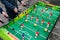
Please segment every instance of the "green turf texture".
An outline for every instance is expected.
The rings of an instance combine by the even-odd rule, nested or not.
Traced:
[[[51,22],[51,24],[48,29],[49,30],[51,31],[54,26],[55,23],[59,15],[59,12],[55,10],[53,10],[50,8],[49,7],[47,11],[44,6],[40,7],[42,6],[37,6],[35,12],[33,8],[31,12],[29,12],[29,15],[27,19],[29,21],[25,22],[26,16],[25,16],[21,19],[17,21],[17,22],[13,24],[8,28],[6,29],[9,31],[17,37],[22,40],[22,35],[21,37],[22,33],[25,33],[25,40],[29,40],[27,39],[34,40],[46,40],[50,32],[46,32],[45,33],[44,28],[46,28],[47,24],[46,22]],[[39,29],[39,35],[36,39],[35,36],[35,32],[38,31]],[[36,19],[37,15],[39,19],[39,21],[40,22],[36,23]],[[21,31],[20,25],[23,24],[24,24],[24,27]],[[45,21],[44,24],[41,23],[42,19],[46,20]],[[44,13],[40,12],[42,9],[46,11]],[[31,18],[32,14],[34,17],[34,19],[32,21]],[[53,16],[49,16],[51,15],[48,13],[52,12]],[[34,23],[38,24],[37,25],[35,28]],[[15,31],[11,30],[12,27],[13,29],[14,27]],[[41,15],[41,16],[40,17],[40,15]],[[47,19],[47,17],[48,17],[48,18]],[[10,29],[10,27],[11,27],[11,28]],[[42,35],[42,36],[41,37],[41,35]],[[45,37],[46,37],[46,38],[45,39]]]

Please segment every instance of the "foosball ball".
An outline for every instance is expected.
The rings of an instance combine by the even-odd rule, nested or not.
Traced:
[[[43,3],[45,2],[37,2],[37,3],[26,10],[22,13],[20,14],[6,25],[4,25],[4,26],[0,28],[0,38],[2,38],[4,40],[47,40],[50,34],[55,26],[56,23],[59,17],[60,13],[60,7],[59,6],[55,6],[48,4]]]

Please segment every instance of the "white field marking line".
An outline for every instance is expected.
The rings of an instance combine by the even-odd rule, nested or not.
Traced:
[[[48,24],[47,23],[46,20],[44,23]],[[34,17],[35,19],[37,18],[35,17]],[[30,14],[29,16],[31,17]],[[40,20],[39,18],[38,20]],[[50,18],[49,20],[51,20]],[[52,23],[51,25],[53,25]]]
[[[24,33],[25,32],[26,32],[25,35],[26,33],[30,34],[28,32],[20,30],[18,30]],[[31,37],[33,37],[31,35],[27,35]],[[19,22],[19,24],[20,24],[20,23]]]
[[[40,34],[41,37],[45,38],[47,37],[45,37],[41,35]],[[32,31],[35,33],[33,30]],[[41,28],[43,28],[42,26]],[[29,29],[29,28],[28,27],[28,29]]]
[[[28,34],[30,37],[33,37],[31,35],[29,35],[29,33],[25,31],[22,31],[22,30],[18,30],[22,32],[25,33],[25,34],[28,33]],[[26,32],[26,33],[25,32]]]
[[[11,29],[12,29],[12,27],[8,27]],[[16,37],[16,38],[20,39],[17,37]],[[17,34],[17,33],[16,32],[16,34]]]
[[[16,34],[15,35],[18,33],[21,34],[19,35],[23,35],[19,32],[18,32],[15,30]],[[26,36],[24,37],[28,39],[30,39],[26,37]],[[11,28],[13,27],[8,27]]]
[[[22,31],[23,33],[26,33],[24,34],[28,33],[27,35],[28,35],[30,39],[29,40],[33,37],[30,35],[29,34],[30,33],[26,32],[27,33],[24,32],[26,31]],[[20,31],[22,30],[18,30]]]
[[[27,25],[30,27],[31,30],[33,28],[29,26],[31,25]],[[35,29],[34,32],[36,31]],[[26,27],[25,25],[24,27]]]
[[[46,21],[44,22],[45,23],[47,24],[47,22]],[[34,23],[30,21],[30,23]],[[44,28],[40,26],[41,28]],[[36,17],[33,17],[36,18]],[[53,24],[50,24],[53,25]],[[39,26],[39,25],[38,25]],[[50,30],[49,30],[50,31]]]
[[[25,26],[23,26],[30,30],[34,32],[35,32],[35,31]]]
[[[24,32],[26,31],[19,30],[19,31]],[[30,35],[29,35],[30,37],[32,36]],[[28,33],[27,31],[26,33]],[[19,24],[20,26],[20,23]]]
[[[29,21],[31,24],[35,24],[33,22]],[[40,27],[44,29],[44,28],[38,25]]]
[[[52,15],[57,17],[59,16],[56,15]],[[51,20],[51,18],[49,18],[47,19]],[[45,9],[45,11],[46,11],[46,10]],[[48,11],[47,10],[47,12],[48,12]],[[39,14],[38,13],[38,15],[39,15]],[[44,15],[44,17],[45,17],[45,16]]]
[[[48,19],[47,17],[48,20],[52,20],[50,17],[50,15]],[[44,16],[45,19],[46,17],[46,16],[42,15],[43,16]],[[56,17],[59,17],[57,16],[53,15]]]
[[[46,11],[46,13],[51,13],[48,11]],[[58,15],[54,15],[52,16],[56,16]]]
[[[36,17],[33,18],[36,19]],[[45,22],[46,24],[48,23],[46,22]],[[30,14],[29,16],[31,17]],[[39,18],[38,20],[40,20]],[[51,19],[50,18],[50,20],[51,20]]]
[[[39,26],[42,28],[44,27]],[[18,24],[20,23],[18,22],[17,22]],[[35,18],[36,18],[36,17],[35,16]],[[31,23],[31,22],[30,21],[30,23]],[[49,29],[49,31],[50,31],[50,30]]]
[[[28,33],[28,35],[30,38],[31,40],[32,36],[30,35],[29,34],[28,32],[25,33],[25,31],[19,30],[19,33],[21,31],[22,32],[26,34],[27,33]],[[20,24],[20,23],[19,22],[19,24]]]
[[[18,34],[22,35],[18,30],[18,33],[15,29],[16,34]],[[27,38],[25,35],[25,39],[26,38],[28,39],[30,38]]]
[[[25,27],[35,33],[36,33],[36,32],[29,28],[25,26]],[[40,36],[46,39],[47,38],[42,35],[38,35]]]
[[[42,26],[38,25],[40,28],[44,29]],[[29,21],[32,25],[34,23],[30,21]],[[47,31],[50,32],[50,30]]]

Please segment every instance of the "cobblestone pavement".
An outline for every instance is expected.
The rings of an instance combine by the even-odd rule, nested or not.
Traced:
[[[49,39],[50,40],[60,40],[60,21],[58,19],[58,22],[57,22],[55,27],[52,33],[50,34]],[[21,6],[21,5],[18,1],[18,10],[20,10],[22,12],[26,9],[34,4],[39,1],[41,0],[23,0],[30,6],[25,7]],[[0,28],[3,24],[4,25],[8,23],[8,19],[6,18],[1,14],[0,15],[0,20],[1,18],[3,22],[4,20],[4,24],[0,23]],[[5,12],[5,8],[3,4],[2,5],[0,1],[0,8],[1,6],[4,10]]]

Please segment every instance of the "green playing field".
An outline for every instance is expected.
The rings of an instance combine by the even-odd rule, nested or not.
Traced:
[[[17,16],[19,17],[15,17],[17,18],[15,19],[5,26],[4,25],[4,29],[2,29],[2,30],[6,29],[8,32],[12,34],[18,38],[18,40],[24,40],[22,39],[27,40],[47,40],[48,37],[54,27],[59,16],[59,12],[60,14],[59,10],[55,10],[58,8],[55,8],[55,9],[51,7],[46,5],[42,2],[38,2],[37,4],[26,10],[26,12],[22,13],[24,14],[19,16],[21,17]],[[38,36],[37,37],[36,32],[38,32]],[[40,4],[41,3],[43,4]],[[0,34],[1,34],[1,33],[0,32]],[[8,34],[7,33],[7,35],[8,35]],[[22,36],[23,35],[25,36]],[[24,37],[24,38],[23,39],[23,37]]]

